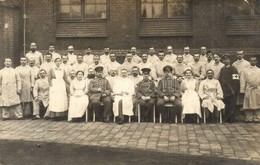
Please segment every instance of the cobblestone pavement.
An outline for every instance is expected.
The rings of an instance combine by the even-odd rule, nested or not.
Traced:
[[[120,125],[113,123],[90,122],[88,123],[70,123],[63,121],[54,121],[36,120],[38,121],[26,120],[21,121],[15,120],[10,120],[8,121],[0,121],[0,139],[37,141],[42,142],[71,143],[76,144],[95,146],[121,148],[125,148],[154,151],[172,153],[195,155],[217,156],[227,158],[249,160],[260,161],[260,124],[247,124],[243,123],[225,124],[178,124],[140,123],[142,124],[135,123]]]

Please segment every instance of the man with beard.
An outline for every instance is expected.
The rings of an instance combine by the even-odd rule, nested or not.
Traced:
[[[68,62],[70,65],[74,65],[76,63],[77,59],[77,55],[74,54],[74,48],[71,44],[69,47],[68,45],[68,52],[67,57],[68,55]]]
[[[250,67],[245,68],[242,73],[241,76],[240,92],[245,94],[244,99],[243,107],[245,114],[245,121],[248,122],[260,122],[260,98],[259,100],[260,94],[260,69],[256,66],[257,62],[257,58],[255,56],[251,56],[249,61],[250,63]]]
[[[133,102],[132,98],[135,92],[134,84],[128,77],[127,69],[122,69],[121,72],[121,77],[118,77],[117,80],[114,85],[113,90],[114,101],[113,106],[113,112],[115,117],[118,117],[117,123],[119,124],[123,124],[124,120],[124,115],[129,116],[133,116]]]
[[[200,61],[201,56],[198,54],[194,54],[193,57],[194,61],[188,64],[188,66],[190,66],[193,73],[194,78],[197,80],[201,80],[205,78],[205,65],[204,63]]]
[[[149,79],[150,74],[151,70],[150,68],[142,68],[143,76],[143,80],[137,84],[136,94],[140,107],[141,122],[147,122],[151,121],[153,106],[154,106],[156,93],[155,94],[156,88],[156,87],[153,81]]]
[[[62,60],[61,67],[64,68],[66,75],[69,75],[69,73],[72,68],[72,67],[68,62],[68,56],[66,55],[62,55],[61,60]]]
[[[102,120],[101,117],[103,117],[103,121],[106,123],[108,123],[110,118],[111,106],[111,91],[112,91],[109,83],[108,80],[103,77],[103,72],[104,68],[102,66],[98,66],[95,68],[96,74],[96,78],[92,79],[89,84],[88,87],[88,92],[90,101],[90,105],[98,118]],[[102,102],[104,106],[103,116],[101,116],[100,107],[100,103]]]
[[[207,115],[203,117],[209,118],[209,113],[210,111],[213,115],[213,120],[215,120],[219,121],[219,111],[223,110],[225,108],[225,104],[222,102],[223,96],[223,92],[220,84],[218,80],[214,78],[214,71],[211,69],[210,69],[206,71],[207,78],[200,83],[198,93],[200,97],[202,100],[202,107],[206,114]]]
[[[111,71],[110,69],[109,76],[106,77],[110,85],[112,90],[113,90],[113,88],[117,81],[119,81],[118,70],[114,69],[112,69]]]
[[[236,106],[236,102],[237,96],[240,90],[240,86],[239,77],[237,69],[233,66],[231,66],[231,62],[230,57],[229,55],[224,55],[223,57],[223,61],[225,65],[221,70],[219,80],[223,91],[224,97],[223,102],[224,100],[225,106],[225,116],[224,121],[231,122],[231,123],[234,122],[235,116]]]
[[[173,117],[177,115],[178,118],[181,119],[182,106],[181,99],[181,89],[180,84],[177,79],[172,76],[172,74],[173,68],[170,66],[168,65],[163,68],[164,76],[159,82],[157,90],[158,97],[157,104],[157,108],[159,112],[162,116],[162,120],[164,123],[167,122],[172,123],[173,121]],[[169,113],[170,116],[168,116],[165,106],[166,103],[172,103],[174,106],[175,107],[171,109]]]
[[[42,52],[41,54],[38,50],[37,52],[37,46],[35,42],[32,42],[30,45],[30,52],[29,52],[24,56],[27,58],[28,62],[30,58],[34,58],[35,59],[35,63],[39,68],[40,66],[40,65],[44,62]]]
[[[33,117],[32,116],[32,111],[31,107],[33,99],[32,93],[34,85],[34,75],[33,75],[31,67],[28,66],[26,57],[21,57],[20,60],[21,65],[15,68],[16,71],[18,72],[21,79],[21,89],[20,100],[23,112],[23,116],[27,118]]]

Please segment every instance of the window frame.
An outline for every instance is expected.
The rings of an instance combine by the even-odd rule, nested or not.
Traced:
[[[142,12],[142,0],[138,0],[138,6],[139,10],[138,11],[138,15],[139,19],[143,21],[162,20],[173,20],[185,18],[190,18],[192,17],[193,9],[193,0],[187,0],[189,1],[190,9],[190,15],[179,15],[181,16],[168,17],[168,0],[163,0],[163,17],[161,18],[146,18],[142,17],[141,10]]]
[[[59,0],[56,2],[57,6],[56,4],[57,14],[57,21],[60,22],[66,22],[64,23],[69,22],[75,23],[86,22],[105,22],[109,20],[109,14],[110,4],[110,0],[106,0],[106,17],[105,19],[101,18],[86,18],[85,15],[85,1],[88,1],[86,0],[81,0],[81,18],[79,19],[71,20],[67,19],[69,20],[62,20],[60,17],[60,0]]]

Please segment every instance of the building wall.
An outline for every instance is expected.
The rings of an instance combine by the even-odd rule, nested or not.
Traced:
[[[0,5],[0,53],[0,59],[2,59],[0,62],[0,68],[4,67],[3,66],[3,59],[7,57],[9,57],[13,59],[14,63],[15,66],[19,60],[20,53],[21,49],[20,44],[21,44],[21,40],[20,19],[21,14],[19,8],[15,7],[6,6],[2,6]]]
[[[36,41],[39,49],[47,49],[50,42],[56,44],[56,49],[65,50],[69,44],[74,44],[75,49],[82,50],[89,46],[93,49],[102,49],[106,46],[109,46],[113,49],[128,49],[133,46],[141,49],[145,49],[149,47],[153,47],[162,49],[171,44],[176,49],[181,49],[185,46],[189,46],[192,48],[198,48],[201,46],[206,46],[210,48],[228,49],[229,48],[239,49],[248,48],[258,48],[258,44],[260,40],[259,35],[226,35],[227,25],[227,18],[230,14],[227,8],[227,1],[223,0],[193,0],[192,3],[192,36],[178,36],[156,37],[139,37],[139,21],[138,17],[139,5],[139,0],[109,0],[109,13],[107,27],[107,37],[98,38],[92,37],[79,38],[81,37],[67,38],[56,38],[57,22],[57,5],[55,0],[47,0],[35,1],[31,0],[27,2],[27,17],[26,41],[28,49],[31,41]]]

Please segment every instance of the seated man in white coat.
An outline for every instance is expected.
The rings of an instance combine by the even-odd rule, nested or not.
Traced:
[[[114,100],[113,107],[113,112],[115,116],[116,117],[118,118],[117,123],[119,124],[123,124],[124,120],[124,115],[131,116],[133,116],[133,101],[132,99],[135,91],[134,87],[134,83],[128,78],[128,73],[127,69],[122,69],[121,72],[121,77],[116,81],[114,86],[113,89]]]

